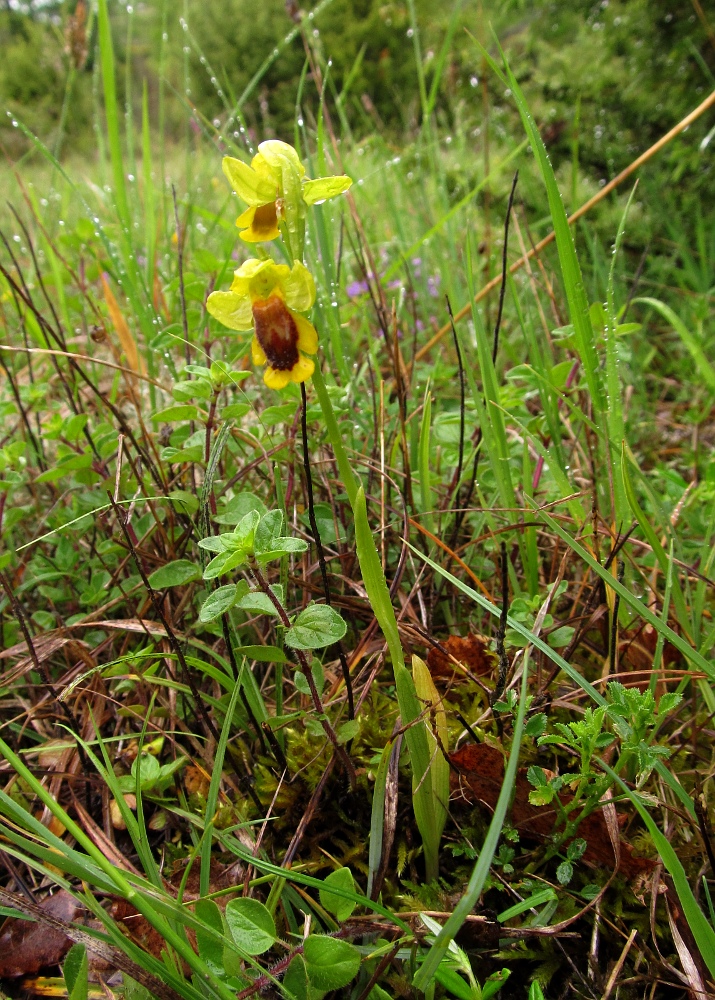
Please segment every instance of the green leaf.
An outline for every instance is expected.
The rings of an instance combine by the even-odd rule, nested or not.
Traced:
[[[310,983],[319,989],[334,990],[344,987],[354,979],[360,969],[360,954],[357,948],[348,942],[338,939],[321,935],[311,935],[306,940],[304,946],[304,958]]]
[[[308,546],[307,542],[302,539],[284,536],[273,539],[273,547],[268,551],[263,552],[257,556],[259,563],[264,564],[270,561],[280,558],[286,554],[303,552],[307,550]]]
[[[575,630],[572,626],[561,626],[548,634],[547,638],[548,644],[554,648],[561,648],[567,646],[573,637]]]
[[[258,590],[251,590],[237,601],[237,606],[246,611],[279,616],[279,613],[268,595]],[[281,585],[275,584],[270,587],[280,603],[282,603],[283,595],[283,589]]]
[[[193,463],[202,461],[204,456],[204,450],[203,445],[197,445],[181,448],[167,446],[161,450],[161,458],[165,461],[172,463],[180,462]]]
[[[271,543],[274,537],[280,534],[283,523],[283,513],[279,510],[271,510],[264,514],[255,530],[254,541],[254,548],[257,553],[264,551],[271,547]]]
[[[236,603],[238,592],[238,588],[236,584],[231,584],[217,588],[209,596],[202,605],[199,616],[200,621],[204,623],[212,621],[228,611]]]
[[[77,943],[72,946],[67,954],[63,967],[63,975],[68,995],[68,1000],[87,1000],[88,994],[88,962],[86,948],[84,944]]]
[[[567,850],[567,859],[570,861],[575,861],[581,858],[587,847],[587,842],[580,837],[569,844]]]
[[[257,510],[262,517],[266,512],[266,507],[256,496],[248,492],[243,492],[231,498],[220,512],[214,519],[218,524],[227,525],[237,525],[247,513],[253,510]]]
[[[510,969],[502,968],[504,969],[491,974],[487,979],[482,987],[482,995],[481,1000],[488,1000],[498,992],[502,987],[511,974]]]
[[[556,874],[557,879],[561,885],[568,885],[573,876],[573,865],[568,861],[564,861],[558,866]]]
[[[360,725],[358,720],[349,720],[339,726],[336,733],[339,743],[345,743],[355,738],[359,734]]]
[[[141,788],[150,790],[159,778],[160,774],[160,765],[157,759],[151,754],[143,752],[133,761],[131,769],[131,778],[136,782],[137,770],[139,771]]]
[[[285,642],[287,646],[297,649],[316,649],[328,646],[342,639],[347,630],[347,626],[339,614],[329,605],[311,604],[302,612],[298,616],[292,626],[285,634]]]
[[[237,551],[233,552],[222,552],[209,562],[204,570],[203,575],[204,580],[214,579],[234,568],[243,564],[247,558],[246,553],[242,551]]]
[[[260,415],[261,423],[268,427],[272,426],[278,423],[292,421],[295,414],[295,403],[290,402],[284,404],[269,406],[264,409]]]
[[[543,713],[538,713],[529,719],[524,729],[525,735],[534,738],[541,736],[545,731],[547,724],[547,716]]]
[[[445,959],[439,965],[435,973],[435,979],[451,994],[462,1000],[473,1000],[474,995],[470,986],[455,970],[450,967],[449,959]]]
[[[236,647],[234,651],[237,656],[245,656],[246,658],[262,662],[287,663],[288,658],[283,650],[276,646],[269,645],[265,646],[261,645],[248,645]]]
[[[187,404],[173,405],[151,415],[151,421],[157,423],[161,422],[166,423],[177,421],[190,420],[197,420],[199,417],[199,411],[195,405]]]
[[[300,955],[296,955],[292,960],[283,979],[283,987],[298,1000],[320,1000],[325,994],[326,990],[319,990],[310,984],[304,958]]]
[[[250,955],[261,955],[272,947],[276,939],[276,931],[272,915],[264,904],[257,900],[249,898],[231,899],[226,906],[225,916],[228,927],[237,946]]]
[[[234,530],[233,535],[233,541],[236,547],[240,547],[248,552],[252,551],[254,543],[255,533],[260,521],[260,513],[256,510],[251,510],[239,521]]]
[[[224,968],[223,956],[224,946],[222,940],[196,927],[196,938],[199,955],[215,972],[222,973]],[[195,904],[195,914],[200,923],[224,936],[224,930],[221,912],[213,900],[205,899],[198,899]]]
[[[192,514],[198,510],[199,503],[197,497],[192,493],[186,490],[174,490],[169,495],[169,499],[171,499],[176,509],[181,512]]]
[[[315,658],[311,665],[311,672],[317,691],[321,696],[325,683],[325,678],[322,664]],[[311,693],[307,679],[304,673],[297,670],[294,674],[294,682],[297,690],[301,693],[309,696]]]
[[[208,536],[199,540],[198,544],[201,549],[217,553],[227,552],[233,549],[229,541],[230,535],[226,534],[215,536]]]
[[[78,440],[89,419],[88,414],[84,413],[80,413],[74,415],[66,420],[63,425],[63,436],[66,440],[74,442]]]
[[[232,403],[234,404],[229,404],[221,409],[221,420],[232,420],[239,419],[246,415],[251,409],[251,403]]]
[[[169,563],[152,573],[149,577],[149,583],[154,590],[161,590],[182,585],[194,580],[200,579],[202,574],[201,567],[192,561],[180,558]]]
[[[353,901],[337,895],[329,891],[329,887],[336,887],[351,892],[355,892],[355,884],[350,868],[342,867],[328,874],[324,881],[326,888],[319,891],[321,905],[335,916],[340,923],[347,920],[351,915],[357,904]]]
[[[213,394],[211,383],[203,379],[195,379],[187,381],[180,381],[174,384],[172,388],[172,394],[178,402],[184,403],[196,398],[206,400],[210,400]]]
[[[531,805],[538,806],[544,806],[549,804],[553,801],[554,795],[554,790],[549,786],[540,786],[539,788],[533,789],[529,792],[528,800]]]

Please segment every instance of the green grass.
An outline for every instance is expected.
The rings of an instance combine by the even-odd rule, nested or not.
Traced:
[[[17,874],[0,901],[33,915],[20,884],[40,898],[49,883],[70,890],[99,918],[89,940],[73,929],[79,950],[99,941],[124,975],[123,995],[229,998],[269,988],[293,997],[455,996],[464,998],[555,996],[589,982],[600,996],[633,928],[639,937],[620,967],[619,995],[681,996],[671,968],[711,986],[714,932],[700,884],[710,893],[710,719],[714,710],[712,541],[715,530],[715,465],[712,461],[712,207],[702,198],[692,219],[663,218],[644,168],[638,189],[622,191],[572,228],[561,197],[593,190],[577,159],[553,166],[520,84],[507,63],[474,48],[515,107],[510,127],[492,135],[488,163],[468,128],[446,127],[437,97],[458,21],[456,4],[432,75],[426,77],[415,9],[410,5],[422,120],[397,150],[386,134],[358,138],[326,84],[317,122],[296,108],[295,142],[311,177],[346,172],[354,181],[350,194],[308,210],[305,260],[318,288],[312,318],[322,341],[305,413],[312,497],[306,487],[299,388],[270,391],[250,362],[250,334],[225,330],[206,312],[206,300],[254,250],[237,237],[238,202],[226,189],[217,146],[206,131],[179,147],[162,144],[145,91],[141,121],[121,113],[114,83],[115,43],[105,1],[98,8],[103,142],[98,161],[56,160],[42,143],[0,182],[19,214],[1,210],[0,380],[0,645],[3,649],[1,837]],[[608,794],[624,819],[622,852],[664,863],[675,887],[653,904],[627,868],[598,867],[579,837]],[[477,795],[451,761],[452,796],[444,825],[445,754],[474,739],[505,754],[504,780]],[[519,174],[506,262],[554,228],[555,244],[508,279],[495,356],[496,295],[473,301],[501,266],[503,217],[515,168]],[[486,637],[496,656],[429,678],[411,659],[469,632]],[[165,945],[130,937],[110,906],[120,898]],[[82,951],[74,951],[64,971],[69,994],[84,1000],[87,974]],[[214,578],[207,565],[240,522],[234,565]],[[667,919],[676,902],[700,953],[673,936]],[[554,824],[550,835],[525,813],[528,790]],[[570,921],[579,943],[529,932]],[[463,317],[423,358],[415,356],[450,316]],[[481,904],[492,938],[482,938],[472,915]],[[327,600],[313,522],[318,526],[330,590]],[[494,700],[499,656],[506,665],[506,689]],[[343,665],[349,668],[356,713],[351,719]],[[598,954],[586,954],[598,919]],[[690,157],[688,132],[674,142]],[[250,159],[239,138],[230,153]],[[279,243],[263,249],[282,261]]]

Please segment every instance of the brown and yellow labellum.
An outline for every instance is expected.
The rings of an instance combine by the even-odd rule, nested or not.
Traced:
[[[266,357],[268,364],[277,371],[291,371],[299,361],[298,341],[299,333],[294,319],[284,302],[278,296],[272,295],[268,299],[254,301],[252,307],[256,338]]]

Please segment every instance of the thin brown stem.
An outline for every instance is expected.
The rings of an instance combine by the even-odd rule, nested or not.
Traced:
[[[326,562],[320,534],[315,513],[312,476],[308,444],[307,417],[307,398],[305,383],[300,383],[302,403],[301,417],[302,445],[309,520],[319,562],[326,604],[330,606],[332,602]],[[350,720],[355,719],[354,698],[350,673],[342,642],[338,641],[336,646],[345,684],[348,704],[348,716]]]
[[[293,649],[308,684],[314,706],[319,718],[320,723],[336,754],[344,765],[352,788],[356,787],[356,774],[354,766],[344,747],[340,745],[336,734],[328,720],[318,691],[313,676],[310,664],[303,650]],[[285,629],[291,627],[290,619],[284,607],[266,580],[256,562],[252,561],[250,569],[261,591],[270,599]]]

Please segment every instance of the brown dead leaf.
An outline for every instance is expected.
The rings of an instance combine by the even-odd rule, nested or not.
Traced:
[[[487,744],[469,744],[449,754],[450,762],[460,771],[454,787],[459,787],[463,796],[481,801],[491,809],[495,808],[504,778],[504,758],[500,750]],[[529,801],[530,784],[527,779],[526,769],[518,769],[511,809],[511,823],[523,839],[541,841],[553,835],[556,818],[555,809],[531,805]],[[585,862],[596,867],[613,868],[616,861],[603,809],[598,809],[582,821],[578,829],[578,837],[586,840],[588,846],[583,856]],[[629,844],[621,839],[619,871],[629,879],[653,870],[657,862],[650,859],[635,857]],[[565,806],[571,800],[567,793],[562,793],[559,798]]]
[[[647,623],[643,628],[621,631],[618,644],[620,672],[633,672],[638,678],[631,681],[626,677],[620,676],[619,680],[627,686],[634,686],[643,692],[648,688],[653,667],[657,638],[656,630]],[[678,663],[682,660],[682,656],[670,642],[666,641],[663,647],[661,663],[661,670]],[[662,694],[665,688],[661,682],[658,688],[658,694]]]
[[[185,767],[183,775],[183,784],[188,795],[197,794],[205,797],[208,793],[210,783],[210,779],[207,775],[204,769],[193,764],[190,764]]]
[[[0,978],[13,978],[36,973],[42,968],[58,965],[71,946],[71,942],[59,929],[39,921],[31,921],[10,917],[4,923],[0,932]],[[40,904],[40,909],[49,916],[68,923],[75,919],[81,907],[72,895],[62,888],[53,895],[46,897]]]
[[[430,649],[426,661],[433,678],[449,680],[460,673],[458,664],[462,664],[468,672],[476,676],[490,675],[494,672],[497,662],[497,657],[488,647],[489,640],[482,636],[469,633],[466,637],[451,635],[441,644],[446,653],[438,648]]]
[[[138,374],[145,374],[145,365],[138,349],[136,341],[130,330],[125,318],[111,289],[106,275],[102,274],[101,278],[104,297],[111,320],[118,337],[129,367]]]

